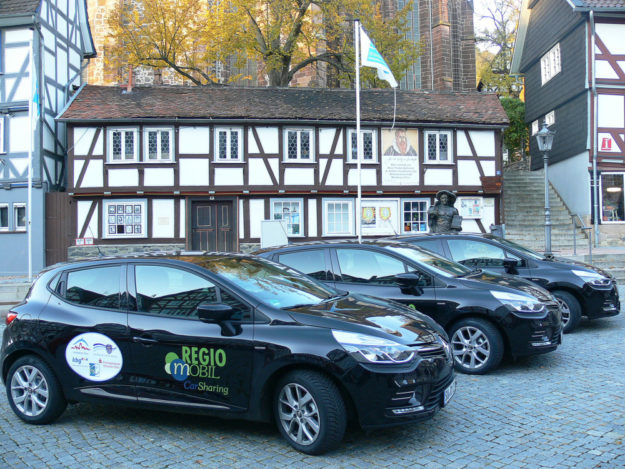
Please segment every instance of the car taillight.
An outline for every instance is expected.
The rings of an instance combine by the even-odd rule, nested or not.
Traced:
[[[8,312],[5,319],[6,323],[6,325],[8,325],[17,317],[17,313],[12,312]]]

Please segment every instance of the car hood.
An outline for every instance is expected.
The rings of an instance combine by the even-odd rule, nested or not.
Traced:
[[[529,294],[537,298],[542,301],[553,301],[552,295],[548,291],[532,282],[515,275],[501,274],[496,274],[484,271],[482,271],[467,275],[468,276],[457,279],[462,285],[469,288],[478,289],[503,290],[519,290]]]
[[[608,278],[612,278],[612,275],[608,272],[602,269],[592,265],[585,263],[565,258],[555,258],[553,259],[545,259],[542,261],[546,262],[553,263],[556,268],[564,270],[585,270],[598,273]]]
[[[447,337],[442,328],[431,319],[423,314],[394,302],[357,294],[350,294],[345,296],[322,302],[316,305],[285,309],[293,319],[303,325],[328,328],[372,335],[391,339],[403,344],[433,343],[437,341],[437,336]]]

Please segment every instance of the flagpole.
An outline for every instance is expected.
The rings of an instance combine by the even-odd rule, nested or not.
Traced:
[[[358,237],[358,242],[362,243],[362,236],[361,229],[362,225],[361,218],[361,204],[362,200],[361,187],[361,146],[360,123],[360,75],[359,71],[360,67],[360,24],[358,19],[355,19],[354,24],[354,32],[356,76],[356,128],[357,168],[357,176],[358,180],[357,191],[356,216],[356,229]]]
[[[29,282],[32,281],[32,162],[34,146],[33,107],[35,74],[33,52],[33,36],[29,40],[29,70],[31,82],[31,95],[29,101],[29,124],[30,128],[29,137],[28,168],[27,201],[27,226],[28,254],[28,278]],[[32,34],[34,35],[34,30]]]

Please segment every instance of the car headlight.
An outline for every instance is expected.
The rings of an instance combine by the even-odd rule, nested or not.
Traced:
[[[572,270],[572,273],[580,278],[585,282],[597,286],[609,286],[612,280],[596,272],[576,270]]]
[[[505,305],[509,306],[519,312],[536,313],[544,311],[545,305],[536,298],[532,296],[491,290],[490,293],[498,300]]]
[[[331,330],[336,341],[357,360],[362,361],[379,364],[392,364],[405,363],[410,361],[415,357],[416,353],[412,348],[394,341],[369,335],[337,330]]]

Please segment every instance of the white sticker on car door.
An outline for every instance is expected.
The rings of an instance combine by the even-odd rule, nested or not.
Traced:
[[[66,349],[66,360],[70,368],[80,376],[91,381],[106,381],[116,376],[121,370],[123,362],[123,358],[120,350],[117,344],[110,338],[102,334],[89,332],[81,334],[73,338],[69,343]]]

